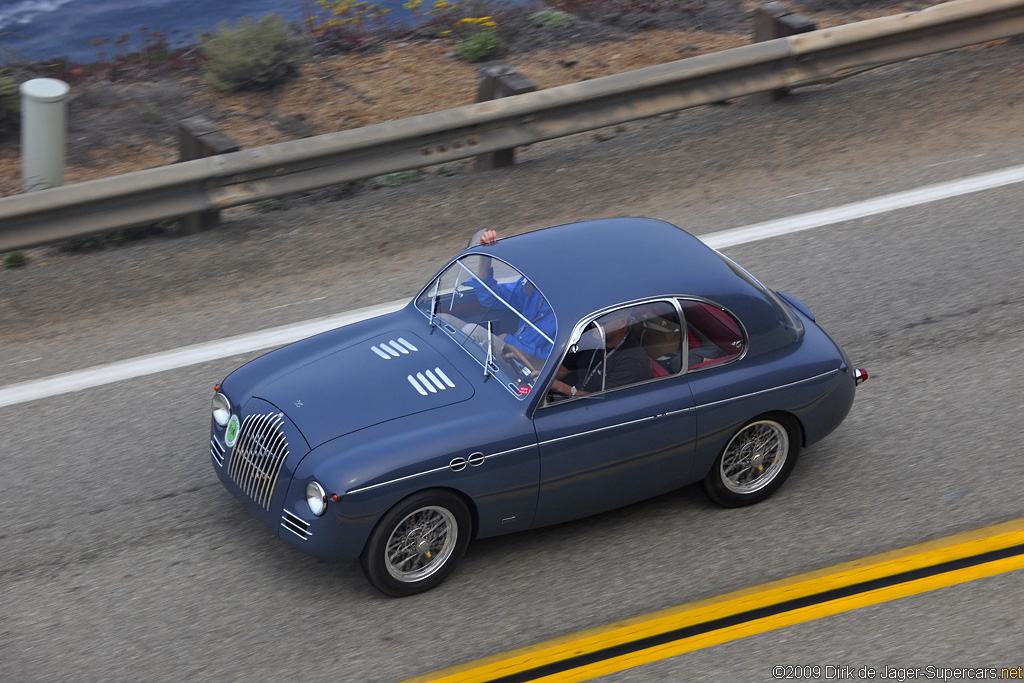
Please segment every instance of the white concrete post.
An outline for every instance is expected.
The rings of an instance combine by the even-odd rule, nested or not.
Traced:
[[[64,81],[48,78],[40,78],[24,82],[20,87],[22,98],[22,191],[27,192],[60,186],[64,184],[65,146],[67,120],[66,109],[66,98],[70,88]]]

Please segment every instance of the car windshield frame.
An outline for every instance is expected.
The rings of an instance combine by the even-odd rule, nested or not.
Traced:
[[[431,326],[440,328],[459,346],[480,364],[485,378],[494,375],[519,401],[528,398],[553,353],[557,334],[557,317],[541,290],[517,268],[497,257],[484,254],[468,254],[453,260],[432,279],[414,299],[414,306],[426,316]]]

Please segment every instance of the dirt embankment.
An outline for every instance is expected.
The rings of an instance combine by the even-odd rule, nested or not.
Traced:
[[[297,78],[278,88],[267,92],[217,93],[195,73],[129,82],[92,81],[74,84],[70,105],[66,180],[68,184],[164,165],[178,160],[176,122],[191,116],[206,115],[244,148],[359,127],[472,103],[475,97],[476,66],[452,57],[450,44],[439,40],[406,40],[382,44],[372,51],[310,58],[301,67]],[[583,21],[555,36],[544,37],[538,27],[533,44],[516,44],[500,59],[545,89],[751,43],[753,1],[709,0],[690,12],[604,16],[600,21]],[[823,27],[921,8],[932,1],[910,3],[867,0],[820,1],[804,0],[798,7]],[[0,145],[0,197],[20,192],[20,145],[10,137]]]

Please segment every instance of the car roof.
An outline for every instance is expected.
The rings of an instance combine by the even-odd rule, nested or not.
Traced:
[[[569,332],[565,329],[595,311],[624,302],[664,295],[685,294],[704,297],[726,305],[726,300],[743,292],[748,296],[753,293],[717,253],[691,234],[666,222],[643,218],[610,218],[560,225],[500,239],[496,244],[471,247],[465,254],[489,254],[507,262],[532,281],[547,298],[559,321],[559,336]]]

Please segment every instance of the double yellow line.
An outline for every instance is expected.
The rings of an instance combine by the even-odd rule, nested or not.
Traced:
[[[1024,518],[847,563],[581,632],[411,679],[403,683],[569,683],[586,680],[722,643],[867,606],[1024,568]]]

